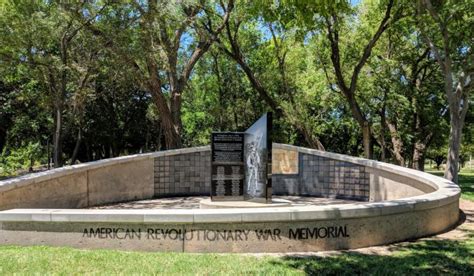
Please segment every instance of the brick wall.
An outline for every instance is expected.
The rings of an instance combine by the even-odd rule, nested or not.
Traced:
[[[273,150],[272,168],[273,172],[272,183],[274,195],[303,195],[350,199],[369,201],[369,175],[364,166],[320,156],[298,152],[293,150],[280,149],[277,145]],[[210,150],[202,150],[197,152],[189,152],[157,157],[154,160],[154,181],[155,197],[198,195],[210,195]]]
[[[211,152],[208,150],[199,152],[185,153],[174,155],[155,157],[154,162],[154,179],[155,197],[174,196],[201,195],[209,195],[211,178],[210,173],[210,158]]]
[[[299,153],[298,162],[298,174],[282,174],[274,173],[272,178],[273,188],[273,194],[278,195],[303,195],[350,199],[368,201],[370,194],[369,183],[370,177],[369,173],[365,171],[365,167],[351,163],[332,159],[321,156]]]

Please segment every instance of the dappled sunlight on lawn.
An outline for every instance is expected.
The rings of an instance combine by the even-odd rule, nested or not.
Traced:
[[[275,266],[283,266],[301,270],[310,275],[317,274],[332,274],[343,275],[366,274],[391,274],[395,275],[404,274],[421,274],[425,275],[442,274],[458,274],[473,275],[474,271],[474,242],[473,240],[474,232],[470,231],[470,241],[464,242],[453,240],[430,240],[412,243],[403,247],[399,247],[395,253],[391,255],[376,255],[357,252],[345,252],[331,256],[285,256],[278,260],[272,261]]]

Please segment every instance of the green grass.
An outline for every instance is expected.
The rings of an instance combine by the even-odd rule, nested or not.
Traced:
[[[68,248],[59,248],[39,246],[26,247],[12,246],[2,246],[0,250],[0,275],[13,273],[28,274],[43,274],[50,273],[67,275],[74,274],[122,274],[127,275],[140,273],[147,274],[165,274],[169,275],[184,274],[199,274],[203,275],[216,274],[261,274],[284,275],[300,274],[304,271],[289,266],[276,265],[277,259],[249,257],[249,256],[228,254],[224,255],[212,254],[168,253],[158,253],[128,252],[112,250],[83,250]]]
[[[390,255],[374,255],[350,252],[343,252],[335,256],[323,257],[312,256],[308,257],[287,256],[283,257],[257,257],[248,255],[228,254],[154,253],[115,251],[117,250],[85,250],[66,248],[35,246],[26,247],[14,246],[0,246],[0,275],[11,274],[59,274],[63,275],[78,274],[127,274],[206,275],[232,275],[236,274],[265,275],[352,275],[356,274],[373,275],[434,275],[447,274],[474,275],[474,231],[460,228],[467,233],[469,238],[465,240],[427,240],[399,245],[394,249],[394,253]],[[474,201],[474,171],[462,171],[460,178],[463,199]],[[439,175],[441,172],[431,172]]]
[[[459,175],[459,183],[461,190],[461,198],[472,201],[474,201],[474,170],[465,169],[464,168]],[[444,172],[443,171],[429,170],[431,171],[426,171],[428,172],[438,176],[443,176]]]
[[[84,250],[65,248],[42,247],[38,246],[30,247],[6,246],[0,247],[0,275],[16,273],[23,274],[61,274],[65,275],[74,274],[146,274],[187,275],[191,274],[212,275],[258,274],[263,275],[344,274],[402,275],[413,274],[429,275],[444,274],[457,274],[474,275],[474,232],[471,237],[468,241],[445,241],[431,240],[409,244],[398,249],[393,255],[385,256],[345,252],[335,256],[325,257],[258,257],[245,255],[229,254],[218,255],[214,254],[162,253],[127,252],[108,250]]]
[[[345,252],[337,256],[301,258],[287,257],[281,261],[275,262],[280,265],[288,266],[305,271],[306,274],[315,275],[323,274],[336,275],[430,275],[449,274],[474,275],[474,238],[471,232],[471,238],[466,242],[432,240],[414,243],[401,247],[392,255],[373,255],[350,252]]]

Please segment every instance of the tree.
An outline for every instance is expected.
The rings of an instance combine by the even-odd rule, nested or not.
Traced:
[[[474,54],[472,49],[474,33],[474,3],[471,1],[442,1],[433,3],[429,0],[422,0],[419,4],[420,15],[424,15],[420,21],[420,27],[424,37],[439,65],[445,81],[444,89],[449,108],[450,118],[450,130],[446,169],[444,176],[453,182],[458,183],[458,177],[459,159],[461,147],[462,132],[470,100],[469,95],[473,87],[474,69]]]
[[[364,155],[368,158],[372,158],[374,136],[371,125],[371,118],[364,112],[359,99],[361,93],[358,89],[358,81],[362,70],[371,56],[372,51],[385,30],[402,16],[402,9],[400,3],[390,0],[379,4],[370,2],[364,4],[369,12],[356,14],[357,8],[352,7],[350,3],[345,1],[321,1],[317,3],[284,1],[275,5],[269,3],[269,9],[279,14],[279,21],[289,22],[307,34],[306,38],[313,36],[319,36],[324,35],[327,40],[328,54],[332,69],[324,68],[326,73],[331,90],[343,95],[351,113],[362,131]],[[324,67],[329,67],[326,61],[325,49],[317,49],[323,53],[318,55]],[[363,42],[364,48],[359,47],[360,43],[355,44],[350,39],[350,35],[356,35],[352,38]],[[357,16],[359,21],[352,19]]]
[[[219,39],[219,49],[238,64],[247,77],[253,88],[258,94],[260,99],[264,101],[273,112],[279,117],[289,120],[291,124],[302,134],[309,146],[324,151],[324,147],[317,136],[312,131],[302,113],[298,111],[298,107],[294,97],[295,92],[287,76],[287,60],[286,60],[288,49],[285,40],[284,35],[277,35],[277,27],[281,33],[285,31],[282,25],[276,27],[274,22],[268,22],[267,26],[268,30],[271,34],[272,49],[264,48],[265,56],[271,50],[273,59],[277,61],[277,70],[279,74],[277,91],[272,91],[266,87],[262,80],[257,74],[256,68],[252,68],[252,66],[246,57],[248,53],[244,53],[243,49],[242,34],[241,30],[246,23],[257,24],[251,19],[255,8],[251,6],[240,5],[230,21],[226,22],[225,31],[225,38]],[[257,32],[255,28],[250,27],[251,32]],[[271,66],[268,62],[265,66]],[[247,47],[249,51],[252,49]],[[271,75],[275,79],[274,74]]]
[[[446,123],[445,116],[447,108],[443,99],[442,86],[442,77],[436,62],[429,54],[431,49],[423,42],[416,27],[414,16],[406,16],[393,25],[380,40],[373,52],[374,56],[368,65],[371,78],[364,78],[364,84],[360,89],[369,91],[375,103],[370,112],[380,117],[380,122],[373,116],[374,123],[373,128],[374,134],[383,154],[386,149],[390,152],[394,163],[420,170],[424,170],[425,154],[427,149],[436,139],[440,139],[439,130],[444,128]],[[406,9],[411,14],[415,15],[416,9]]]
[[[11,67],[6,67],[10,70],[2,72],[0,82],[0,118],[2,131],[0,145],[0,175],[16,174],[16,170],[23,169],[28,169],[31,171],[38,160],[44,164],[48,157],[47,150],[48,139],[52,125],[52,120],[50,120],[50,110],[48,106],[48,99],[45,94],[35,92],[43,89],[42,84],[29,78],[29,66],[20,65],[15,68]]]
[[[364,151],[365,157],[371,159],[373,154],[372,133],[371,124],[367,116],[363,114],[359,103],[357,100],[357,83],[362,69],[370,57],[371,53],[377,42],[388,27],[395,21],[399,19],[400,8],[395,11],[396,16],[392,16],[392,10],[394,6],[394,0],[389,0],[386,5],[384,14],[378,25],[365,46],[361,54],[357,60],[351,72],[345,76],[343,68],[341,64],[340,31],[343,24],[338,5],[328,5],[328,9],[323,14],[323,20],[326,30],[326,34],[330,44],[331,54],[331,59],[337,86],[346,99],[354,118],[362,129]]]
[[[167,149],[182,147],[182,95],[187,85],[196,64],[208,50],[224,27],[233,8],[233,0],[229,0],[227,6],[221,5],[222,13],[218,12],[215,3],[203,3],[195,1],[146,1],[142,2],[132,1],[130,5],[118,3],[111,4],[101,12],[96,12],[94,5],[87,5],[88,12],[75,12],[76,17],[91,30],[93,34],[102,38],[104,44],[117,54],[118,58],[126,62],[127,66],[134,68],[143,85],[152,95],[157,108],[159,112]],[[95,23],[87,24],[100,13],[100,18]],[[216,17],[222,22],[215,25]],[[213,30],[212,34],[207,33],[206,29]]]
[[[53,137],[54,149],[53,158],[55,167],[63,166],[63,138],[64,124],[63,119],[68,97],[75,92],[70,87],[77,87],[76,83],[81,81],[83,87],[88,81],[88,70],[82,70],[76,61],[78,57],[73,56],[77,52],[72,48],[81,46],[77,39],[84,25],[76,24],[74,19],[69,16],[67,10],[80,8],[80,6],[72,6],[48,2],[34,3],[17,3],[8,1],[3,3],[1,28],[2,40],[0,57],[6,62],[17,64],[23,63],[29,65],[32,73],[36,74],[36,79],[41,81],[47,88],[54,112],[54,130]]]

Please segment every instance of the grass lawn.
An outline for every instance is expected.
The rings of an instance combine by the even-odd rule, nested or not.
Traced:
[[[474,170],[465,169],[464,168],[459,175],[459,184],[461,188],[462,193],[461,194],[461,198],[472,201],[474,201]],[[434,174],[438,176],[442,176],[444,175],[444,171],[430,170],[426,171],[433,174]]]
[[[468,238],[464,240],[427,240],[399,245],[391,255],[378,255],[350,252],[343,252],[337,255],[321,257],[317,256],[299,257],[294,256],[274,257],[258,257],[249,255],[227,254],[154,253],[128,252],[109,250],[85,250],[37,246],[30,247],[8,246],[0,246],[0,275],[9,274],[91,274],[135,274],[139,273],[150,274],[195,274],[204,275],[261,274],[282,275],[323,274],[340,274],[344,275],[363,274],[388,275],[426,275],[449,274],[474,275],[474,231],[462,229],[468,233]],[[464,199],[474,201],[474,171],[466,171],[461,174],[460,180]]]
[[[81,274],[85,273],[106,274],[134,274],[138,273],[153,274],[195,274],[206,275],[261,274],[284,275],[319,274],[377,274],[405,275],[418,274],[430,275],[437,274],[455,274],[474,275],[474,233],[470,233],[470,238],[466,241],[442,241],[432,240],[412,243],[402,246],[393,255],[373,255],[346,252],[335,256],[325,257],[312,256],[308,257],[261,257],[233,254],[221,254],[159,253],[125,252],[108,250],[82,250],[69,248],[0,246],[0,275],[15,273],[26,274]]]
[[[308,257],[304,258],[292,257],[258,257],[229,254],[222,255],[210,254],[154,253],[125,252],[102,250],[82,250],[66,248],[38,247],[0,247],[0,274],[11,273],[31,274],[35,273],[80,274],[84,273],[115,274],[151,273],[170,274],[199,274],[203,275],[216,274],[267,274],[278,275],[321,274],[415,274],[423,274],[427,275],[449,273],[472,275],[474,271],[474,239],[471,232],[471,238],[465,242],[428,241],[413,243],[402,248],[394,254],[389,256],[380,256],[355,253],[344,253],[340,255],[329,257]]]

